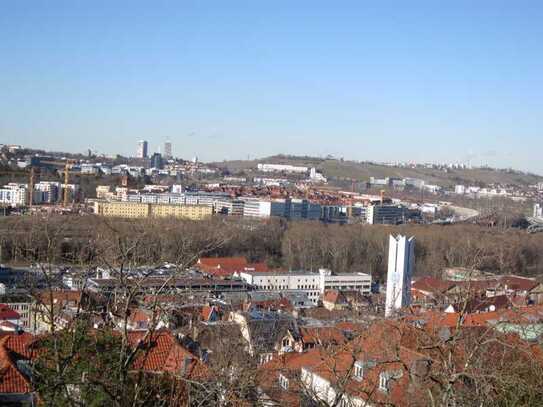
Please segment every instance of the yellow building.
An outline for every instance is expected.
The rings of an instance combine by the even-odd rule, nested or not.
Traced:
[[[208,217],[212,215],[214,209],[210,206],[202,205],[183,205],[161,204],[150,204],[150,216],[155,217],[165,217],[186,218],[194,220],[200,220]]]
[[[214,213],[211,206],[197,205],[154,204],[133,202],[113,202],[95,201],[94,213],[101,216],[113,217],[132,218],[163,217],[185,218],[193,220],[200,220],[210,216]]]

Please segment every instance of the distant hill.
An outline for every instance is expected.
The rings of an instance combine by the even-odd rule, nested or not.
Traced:
[[[382,178],[386,177],[413,178],[425,179],[426,183],[444,186],[452,186],[457,184],[472,185],[484,185],[493,184],[525,186],[543,182],[543,176],[512,170],[486,168],[464,169],[450,169],[444,170],[425,168],[411,168],[391,167],[370,162],[360,162],[330,158],[302,157],[296,156],[279,155],[255,160],[237,160],[211,163],[218,167],[226,169],[233,173],[256,171],[257,163],[287,164],[301,166],[314,167],[322,171],[330,181],[344,181],[349,180],[368,181],[370,177]]]

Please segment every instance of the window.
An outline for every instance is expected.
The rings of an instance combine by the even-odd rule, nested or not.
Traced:
[[[381,372],[379,376],[379,390],[383,392],[388,392],[389,390],[389,376],[387,372]]]
[[[354,378],[359,380],[363,378],[363,364],[361,361],[357,361],[354,365],[354,373],[353,371]]]
[[[289,386],[289,380],[284,375],[280,374],[279,377],[279,384],[282,389],[287,390]]]

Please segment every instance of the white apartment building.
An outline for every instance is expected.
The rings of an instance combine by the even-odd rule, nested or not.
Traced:
[[[286,172],[303,174],[308,172],[308,167],[296,166],[290,165],[261,163],[257,165],[258,170],[264,172]]]
[[[266,200],[255,198],[244,198],[243,216],[264,218],[272,216],[284,216],[285,212],[285,200]]]
[[[243,280],[261,290],[276,291],[300,291],[306,293],[311,301],[315,304],[317,304],[321,294],[330,289],[355,291],[359,291],[363,294],[370,294],[371,290],[371,275],[363,273],[348,273],[338,274],[326,269],[320,269],[318,273],[303,271],[275,272],[252,272],[248,271],[242,272],[239,275]]]
[[[320,283],[320,289],[322,294],[326,290],[335,289],[333,290],[348,291],[360,291],[362,294],[367,295],[371,293],[371,275],[362,272],[354,273],[332,273],[332,271],[328,269],[319,269]]]
[[[0,203],[8,206],[15,207],[26,206],[28,201],[28,188],[26,184],[9,183],[0,189]]]
[[[34,194],[34,203],[54,203],[59,201],[62,188],[62,184],[59,182],[53,182],[41,181],[34,186],[35,191],[39,194]]]

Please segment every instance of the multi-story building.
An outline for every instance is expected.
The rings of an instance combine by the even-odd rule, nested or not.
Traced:
[[[411,279],[413,274],[414,264],[414,251],[415,241],[414,237],[409,238],[399,235],[396,237],[390,236],[389,243],[388,271],[387,276],[386,298],[385,317],[391,316],[396,311],[409,305],[411,301]]]
[[[339,290],[358,291],[365,295],[371,293],[371,275],[364,273],[345,273],[339,274],[327,269],[320,269],[318,273],[303,271],[272,271],[268,272],[246,271],[239,273],[240,277],[248,283],[260,290],[271,291],[300,291],[306,293],[311,301],[316,304],[320,296],[325,290],[334,289]]]
[[[227,199],[223,198],[217,200],[215,206],[215,212],[233,216],[243,216],[244,208],[245,201],[238,199]]]
[[[163,168],[162,157],[160,153],[154,153],[151,157],[151,166],[152,168],[161,169]]]
[[[111,187],[107,185],[100,185],[96,187],[96,195],[97,199],[110,199],[112,194],[111,189]]]
[[[0,189],[0,204],[3,204],[7,206],[16,207],[26,206],[28,202],[28,186],[25,184],[10,183]]]
[[[319,273],[314,273],[301,271],[287,272],[252,272],[246,271],[240,273],[240,277],[249,284],[260,290],[271,291],[299,291],[307,293],[309,299],[314,303],[318,303],[319,298],[321,291],[320,287],[321,277]]]
[[[164,157],[167,161],[168,160],[172,158],[172,144],[170,141],[166,141],[164,144]]]
[[[147,158],[148,156],[148,142],[144,140],[140,140],[138,143],[137,156],[139,158]]]
[[[543,207],[541,204],[537,203],[534,205],[534,209],[533,216],[535,217],[539,217],[539,218],[543,217]]]
[[[30,296],[24,295],[11,294],[8,294],[0,296],[0,303],[5,304],[12,310],[17,312],[20,316],[19,320],[19,324],[21,328],[25,331],[30,332],[34,332],[35,328],[35,324],[33,300]]]
[[[322,294],[326,290],[354,291],[358,291],[365,295],[371,294],[371,275],[359,272],[357,273],[334,273],[328,269],[319,269],[320,281],[320,289]]]
[[[267,200],[256,198],[244,198],[243,216],[265,218],[273,216],[279,216],[281,217],[285,216],[285,211],[286,205],[285,200],[281,199],[273,200]]]
[[[367,207],[366,214],[366,219],[368,224],[397,224],[405,222],[407,216],[408,210],[407,208],[401,205],[397,205],[375,204]]]
[[[200,220],[208,217],[213,214],[213,208],[209,206],[199,205],[183,205],[161,204],[155,204],[136,202],[112,202],[96,201],[94,209],[96,215],[111,217],[136,218],[159,217],[166,217],[185,218],[195,220]]]
[[[34,199],[34,203],[55,203],[59,201],[61,197],[62,184],[58,182],[53,182],[41,181],[34,186],[35,192]]]
[[[308,172],[308,167],[296,166],[290,165],[272,164],[261,163],[257,165],[258,170],[264,172],[283,172],[298,173],[300,174]]]
[[[166,217],[185,218],[193,220],[201,220],[210,217],[213,213],[213,207],[202,205],[183,205],[161,204],[150,205],[150,217]]]

